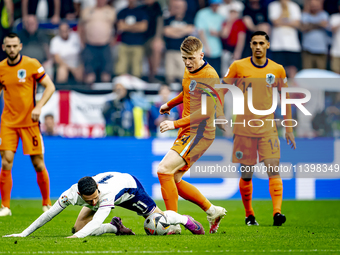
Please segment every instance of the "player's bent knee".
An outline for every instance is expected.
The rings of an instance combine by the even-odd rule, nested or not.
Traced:
[[[11,163],[3,162],[3,160],[1,166],[3,170],[11,170],[13,164]]]
[[[157,169],[157,173],[166,174],[170,174],[171,172],[171,170],[167,168],[162,164],[159,164],[158,168]]]
[[[11,169],[13,164],[13,159],[15,158],[4,155],[2,158],[2,165],[1,163],[2,169],[6,170],[10,170]]]
[[[45,170],[45,166],[44,162],[39,162],[35,163],[34,161],[33,165],[36,172],[41,172]]]
[[[182,179],[182,178],[185,173],[185,171],[177,171],[174,175],[174,177],[175,183],[179,183]]]
[[[278,172],[267,172],[269,177],[280,177],[280,173]]]
[[[34,168],[36,172],[40,172],[45,170],[45,167],[43,155],[32,155],[31,158],[32,163]]]
[[[276,158],[274,159],[268,159],[264,160],[264,164],[268,167],[271,166],[276,167],[274,166],[279,166],[280,161],[281,160]]]

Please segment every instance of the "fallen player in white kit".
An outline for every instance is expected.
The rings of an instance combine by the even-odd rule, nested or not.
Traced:
[[[113,172],[106,172],[90,177],[82,177],[77,184],[72,185],[70,189],[66,190],[52,207],[37,219],[26,229],[22,232],[18,234],[5,235],[4,237],[26,237],[45,224],[61,212],[69,205],[78,205],[83,207],[79,214],[72,231],[73,235],[67,238],[82,238],[91,235],[100,235],[106,233],[114,233],[117,235],[134,235],[131,229],[125,227],[122,223],[120,217],[113,217],[110,223],[102,224],[112,209],[117,205],[136,212],[145,218],[153,213],[160,213],[165,215],[171,225],[181,224],[194,234],[204,234],[204,230],[202,225],[189,216],[179,214],[173,211],[161,211],[149,195],[145,191],[142,185],[135,177],[125,173]]]

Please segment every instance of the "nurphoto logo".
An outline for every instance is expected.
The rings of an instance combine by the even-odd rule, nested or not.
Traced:
[[[294,87],[283,87],[281,90],[281,115],[286,115],[286,106],[290,104],[290,105],[294,105],[305,115],[313,115],[302,105],[308,102],[311,98],[311,93],[307,89]],[[216,84],[215,87],[217,89],[227,89],[231,92],[233,99],[233,115],[244,115],[244,108],[245,102],[244,95],[241,89],[236,86],[232,85],[224,84]],[[253,95],[252,86],[247,89],[248,93],[248,97],[247,104],[249,109],[252,114],[263,116],[268,115],[274,113],[277,107],[278,101],[278,91],[277,87],[273,87],[273,100],[271,108],[266,110],[259,110],[254,108],[253,101]],[[248,121],[248,127],[260,127],[264,125],[263,119],[253,119]],[[201,114],[206,116],[207,112],[206,100],[207,95],[202,93],[201,98]],[[282,121],[282,126],[286,127],[294,127],[298,124],[296,120],[292,119],[287,119]],[[301,93],[306,96],[303,98],[287,98],[287,93]],[[217,124],[227,124],[229,120],[223,119],[214,119],[214,126]],[[275,121],[280,119],[266,119],[264,120],[272,122],[272,126],[274,126]],[[291,126],[287,126],[285,123],[288,122],[295,122]],[[256,126],[251,124],[253,122],[260,123],[262,124]],[[246,125],[245,120],[243,122],[235,123],[233,124],[241,124]]]

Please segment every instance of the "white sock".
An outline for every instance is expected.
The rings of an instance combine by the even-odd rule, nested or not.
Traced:
[[[101,224],[101,226],[90,235],[98,236],[101,235],[105,233],[117,233],[117,228],[113,225],[109,223],[105,224]]]
[[[168,221],[171,225],[175,225],[180,224],[185,225],[187,223],[188,219],[188,218],[173,211],[169,210],[165,211],[164,210],[164,215],[167,217]]]
[[[211,207],[205,212],[209,215],[211,215],[215,214],[216,210],[214,206],[215,205],[211,205]]]

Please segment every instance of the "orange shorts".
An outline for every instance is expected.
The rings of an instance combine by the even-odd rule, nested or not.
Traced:
[[[240,163],[246,165],[255,165],[257,162],[257,153],[259,156],[259,163],[266,159],[271,158],[280,158],[280,143],[277,135],[272,136],[260,137],[248,137],[236,135],[235,134],[233,144],[233,152],[232,163]]]
[[[0,131],[0,150],[2,151],[7,150],[11,151],[16,152],[19,140],[19,136],[21,138],[23,146],[23,151],[25,155],[39,155],[44,153],[44,146],[42,138],[38,124],[37,126],[24,127],[20,128],[16,128],[5,126],[1,126]]]
[[[171,149],[175,151],[184,159],[187,164],[187,165],[179,170],[186,171],[200,158],[213,142],[215,140],[211,139],[207,139],[201,136],[199,137],[195,134],[185,134],[180,137],[177,137],[176,142],[175,140],[174,144]]]

